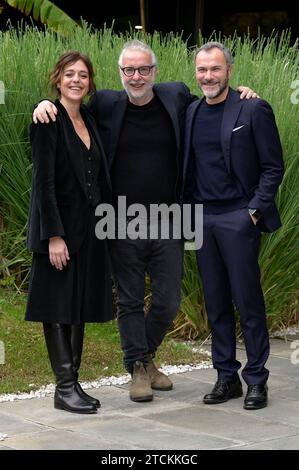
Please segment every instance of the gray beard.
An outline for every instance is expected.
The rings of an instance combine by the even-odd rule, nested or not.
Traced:
[[[225,82],[220,85],[219,89],[214,91],[215,92],[205,92],[202,90],[203,92],[206,97],[211,99],[216,98],[221,95],[221,94],[226,88],[228,84],[228,78]]]

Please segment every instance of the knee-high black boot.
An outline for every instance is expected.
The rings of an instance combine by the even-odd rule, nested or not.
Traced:
[[[83,346],[84,332],[85,324],[84,323],[77,325],[70,325],[71,333],[71,342],[73,358],[73,369],[76,382],[76,389],[79,395],[87,402],[99,408],[101,405],[99,400],[88,395],[82,388],[78,381],[79,371],[80,366]]]
[[[85,414],[96,413],[97,410],[95,406],[85,401],[78,393],[76,387],[76,382],[73,367],[73,362],[71,344],[71,337],[70,326],[68,325],[44,323],[44,333],[49,356],[52,368],[56,378],[56,386],[54,398],[54,407],[60,409],[72,412]]]

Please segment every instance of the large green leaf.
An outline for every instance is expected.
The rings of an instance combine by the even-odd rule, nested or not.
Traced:
[[[69,16],[52,2],[48,0],[3,0],[12,7],[17,9],[23,13],[27,16],[32,16],[35,21],[40,21],[56,31],[60,31],[72,30],[79,25]]]

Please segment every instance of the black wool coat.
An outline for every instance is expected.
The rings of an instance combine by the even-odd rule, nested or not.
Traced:
[[[48,253],[48,238],[55,236],[62,236],[66,242],[70,254],[77,253],[84,239],[86,232],[88,212],[88,201],[83,158],[80,154],[81,150],[75,130],[66,110],[57,99],[55,104],[59,111],[55,121],[48,124],[31,124],[30,135],[33,163],[32,189],[29,216],[27,246],[30,251],[38,253]],[[111,185],[107,162],[98,131],[94,120],[85,106],[81,106],[81,113],[100,150],[101,158],[100,184],[102,195],[102,202],[111,202]]]

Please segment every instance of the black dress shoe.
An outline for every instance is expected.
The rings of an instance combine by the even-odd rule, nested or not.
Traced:
[[[236,378],[235,380],[231,381],[226,381],[219,379],[216,383],[211,393],[204,396],[203,401],[206,404],[217,404],[225,402],[229,400],[229,399],[241,397],[243,394],[242,385],[240,379]]]
[[[244,409],[250,410],[254,410],[266,407],[267,405],[267,393],[268,389],[267,385],[256,384],[254,385],[250,385],[249,384],[248,389],[244,402]]]

